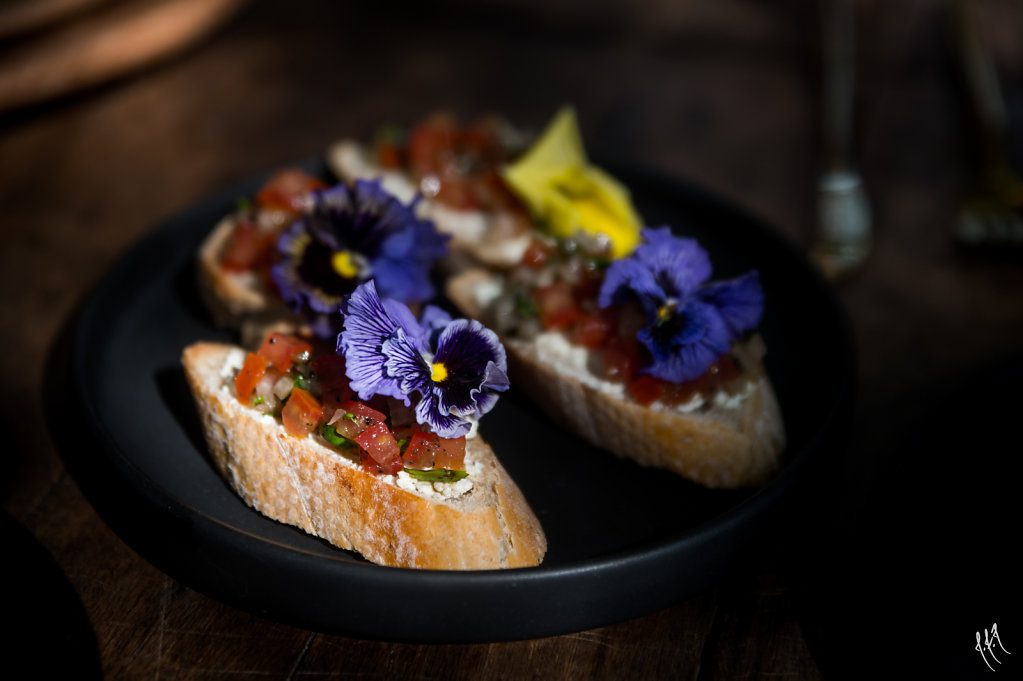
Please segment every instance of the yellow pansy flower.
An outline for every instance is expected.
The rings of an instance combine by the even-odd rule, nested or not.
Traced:
[[[542,226],[554,236],[568,237],[580,230],[592,234],[604,233],[611,240],[613,257],[617,258],[629,254],[638,243],[641,221],[632,204],[628,190],[610,175],[588,162],[583,147],[574,110],[569,106],[560,110],[539,139],[519,160],[505,169],[503,175],[510,187],[519,195]]]

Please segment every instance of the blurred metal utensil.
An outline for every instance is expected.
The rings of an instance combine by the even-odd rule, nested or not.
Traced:
[[[980,134],[979,142],[983,163],[980,192],[966,199],[959,210],[954,235],[961,244],[973,247],[1023,246],[1023,181],[1011,166],[1007,151],[1009,144],[1009,117],[993,61],[981,38],[975,18],[966,0],[956,0],[953,6],[958,52]]]
[[[824,0],[822,7],[822,48],[824,75],[822,90],[822,109],[824,128],[824,169],[818,181],[817,221],[810,255],[830,278],[839,278],[857,269],[867,257],[871,246],[871,211],[862,179],[851,158],[853,109],[855,29],[851,0]]]

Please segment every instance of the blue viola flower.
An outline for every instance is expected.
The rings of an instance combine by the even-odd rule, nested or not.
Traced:
[[[357,180],[352,186],[342,184],[313,193],[311,209],[282,234],[278,242],[279,262],[270,270],[273,280],[289,308],[310,318],[317,333],[325,338],[337,332],[340,321],[338,311],[344,298],[360,284],[373,278],[383,296],[406,302],[420,302],[435,295],[428,275],[434,262],[445,255],[447,237],[438,233],[432,223],[415,217],[415,202],[407,206],[383,189],[379,180]]]
[[[667,227],[657,229],[647,228],[640,233],[644,241],[629,257],[612,262],[607,271],[599,296],[600,307],[631,300],[638,302],[647,315],[647,324],[636,336],[649,351],[653,361],[644,372],[674,383],[697,379],[723,354],[729,350],[731,343],[758,325],[762,316],[763,294],[757,271],[727,281],[707,282],[712,272],[709,257],[695,240],[674,236]]]
[[[344,355],[351,386],[364,401],[377,394],[389,396],[411,405],[414,400],[416,419],[441,437],[453,438],[468,434],[474,420],[491,410],[502,392],[508,388],[506,353],[495,333],[474,320],[453,319],[439,308],[427,306],[419,322],[402,303],[379,297],[374,281],[370,281],[357,287],[342,305],[343,330],[338,337],[338,352]]]

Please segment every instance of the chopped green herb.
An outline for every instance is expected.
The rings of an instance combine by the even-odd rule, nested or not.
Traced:
[[[516,310],[521,317],[536,317],[538,314],[534,303],[531,297],[522,292],[517,292],[514,299]]]
[[[404,454],[407,448],[410,443],[410,438],[403,438],[398,441],[399,448],[402,455]]]
[[[260,405],[265,403],[265,399],[262,395],[258,395],[254,398],[253,403],[253,405]]]
[[[336,429],[331,425],[324,423],[321,428],[321,435],[331,444],[346,449],[354,448],[358,445],[354,442],[337,433]]]
[[[296,374],[294,378],[293,386],[304,390],[308,390],[308,383],[305,377],[301,374]]]
[[[467,477],[468,473],[463,470],[450,470],[441,468],[437,469],[424,470],[405,468],[404,469],[413,479],[430,482],[454,482]]]

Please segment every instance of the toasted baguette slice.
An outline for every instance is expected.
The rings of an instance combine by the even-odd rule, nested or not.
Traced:
[[[742,362],[747,383],[737,394],[707,395],[686,410],[655,404],[645,408],[627,396],[623,385],[610,383],[565,361],[561,349],[540,342],[502,337],[508,355],[509,371],[518,385],[530,385],[529,393],[552,417],[589,442],[619,456],[635,460],[643,465],[666,469],[709,488],[734,488],[761,485],[778,469],[785,444],[784,426],[775,393],[762,365],[763,344],[757,335],[735,350]],[[477,269],[466,271],[450,279],[446,289],[449,299],[466,315],[488,323],[485,313],[486,291],[500,285],[499,276]],[[571,352],[585,352],[584,348],[572,348]]]
[[[433,221],[440,233],[451,235],[451,250],[488,266],[507,268],[519,263],[532,238],[531,232],[516,224],[513,217],[505,213],[454,209],[436,201],[424,198],[418,203],[417,212],[420,217]],[[326,164],[338,178],[348,182],[358,179],[380,179],[384,188],[403,202],[412,202],[419,190],[410,177],[402,171],[382,168],[372,160],[369,150],[353,140],[341,140],[331,145],[326,152]]]
[[[235,216],[229,215],[221,220],[200,244],[197,256],[197,278],[200,295],[216,326],[227,328],[240,328],[246,321],[265,322],[292,318],[291,314],[280,300],[270,294],[254,272],[234,272],[224,269],[221,264],[220,256],[236,225]]]
[[[301,439],[289,436],[277,420],[240,404],[230,386],[233,373],[246,354],[238,347],[201,341],[184,349],[182,363],[201,416],[210,453],[221,474],[250,506],[271,518],[300,528],[341,548],[357,551],[375,564],[403,567],[458,570],[524,567],[538,565],[546,552],[546,539],[539,522],[489,446],[478,436],[467,440],[466,465],[471,476],[455,484],[470,490],[448,499],[429,486],[400,476],[373,475],[313,434]]]

